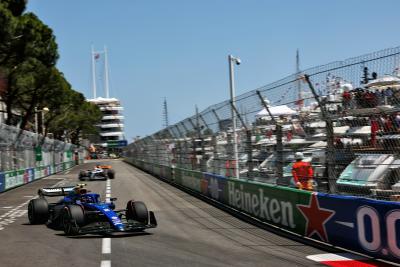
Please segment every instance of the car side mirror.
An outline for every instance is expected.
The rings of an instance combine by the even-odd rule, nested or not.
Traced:
[[[110,198],[110,202],[111,200],[112,202],[117,200],[117,198],[115,196],[114,198]]]

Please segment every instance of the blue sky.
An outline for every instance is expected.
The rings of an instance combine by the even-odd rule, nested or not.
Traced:
[[[294,73],[296,48],[300,49],[301,65],[303,69],[399,45],[398,25],[400,1],[394,0],[373,1],[369,0],[336,1],[306,0],[257,1],[249,0],[113,0],[29,0],[28,9],[38,15],[41,20],[52,28],[57,38],[60,56],[58,66],[75,89],[85,94],[87,98],[92,98],[90,60],[90,51],[92,43],[98,49],[108,46],[111,75],[111,96],[120,98],[125,108],[126,124],[126,136],[129,141],[136,135],[146,136],[162,128],[162,98],[167,97],[170,123],[174,123],[194,114],[196,103],[200,110],[229,98],[228,70],[227,55],[232,54],[241,58],[242,62],[236,73],[236,89],[238,94],[254,89]]]

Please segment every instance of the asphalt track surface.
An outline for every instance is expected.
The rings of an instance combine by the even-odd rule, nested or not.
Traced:
[[[116,179],[111,180],[111,197],[117,197],[116,208],[125,208],[126,202],[131,199],[144,201],[149,209],[154,211],[158,221],[158,227],[139,234],[107,236],[88,235],[76,237],[65,236],[63,232],[50,229],[43,225],[30,225],[27,216],[27,202],[36,195],[37,189],[43,187],[74,185],[79,182],[77,178],[79,170],[94,167],[95,161],[78,166],[63,174],[54,175],[21,187],[0,194],[0,266],[36,267],[51,266],[85,266],[89,267],[126,266],[274,266],[320,266],[315,262],[308,260],[305,256],[327,252],[272,233],[242,221],[225,212],[202,201],[121,161],[116,160],[102,163],[111,164],[116,171]],[[103,199],[106,197],[106,181],[101,181],[88,182],[88,189],[100,193]]]

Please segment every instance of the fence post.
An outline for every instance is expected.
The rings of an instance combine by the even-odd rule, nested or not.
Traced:
[[[323,119],[326,123],[327,141],[327,168],[329,192],[332,193],[337,193],[336,176],[335,168],[334,141],[334,136],[332,119],[329,115],[327,110],[325,104],[320,101],[319,97],[314,88],[314,87],[309,78],[309,75],[305,74],[304,78],[308,85],[311,91],[321,110],[321,114]]]
[[[243,127],[245,128],[246,132],[246,146],[245,150],[247,153],[247,167],[248,165],[247,177],[250,178],[252,177],[253,165],[252,148],[252,144],[251,139],[252,133],[250,129],[247,126],[232,101],[230,102],[233,110],[236,114],[240,121]],[[237,164],[238,169],[237,172],[240,173],[239,164]]]
[[[217,120],[218,130],[220,131],[221,130],[220,127],[220,121],[221,121],[216,111],[214,110],[216,109],[212,109],[212,113],[213,113]]]
[[[288,183],[284,182],[285,183],[282,182],[283,176],[283,145],[282,136],[283,136],[281,123],[276,120],[271,113],[268,105],[262,96],[260,91],[256,91],[257,94],[260,99],[261,103],[268,113],[271,118],[272,123],[275,124],[276,144],[277,165],[277,174],[278,178],[277,180],[277,184],[288,185],[290,185]]]
[[[212,168],[212,172],[215,174],[220,174],[218,168],[218,158],[217,143],[217,139],[215,134],[213,134],[212,137],[211,144],[213,148],[213,155]]]
[[[248,160],[247,162],[248,168],[247,177],[249,178],[253,178],[253,170],[254,166],[253,161],[253,155],[252,150],[253,152],[252,143],[252,132],[250,129],[246,129],[246,144],[247,156]]]
[[[180,137],[184,138],[185,137],[180,130],[177,124],[175,126],[176,130],[177,128],[178,133],[180,136]]]

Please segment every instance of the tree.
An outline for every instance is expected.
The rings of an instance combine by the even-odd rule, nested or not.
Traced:
[[[47,128],[54,134],[55,138],[61,139],[66,138],[70,138],[72,143],[77,144],[79,143],[79,139],[80,137],[84,138],[92,134],[97,134],[97,129],[96,124],[98,124],[102,118],[102,114],[98,107],[95,104],[87,102],[82,94],[76,92],[71,90],[70,98],[71,102],[66,106],[64,106],[62,111],[59,116],[50,121]]]
[[[15,37],[15,33],[17,24],[17,20],[12,14],[4,5],[0,4],[0,25],[2,25],[0,28],[0,65],[3,65],[11,54],[10,50],[11,52],[12,41]]]
[[[27,0],[1,0],[1,4],[10,11],[13,15],[14,16],[21,16],[24,11],[26,7]]]
[[[0,64],[3,70],[6,74],[8,85],[5,91],[0,92],[2,99],[6,105],[7,119],[5,124],[14,125],[20,120],[20,128],[24,129],[27,123],[31,118],[35,107],[45,100],[42,98],[47,94],[41,91],[47,91],[46,85],[50,80],[53,73],[53,69],[58,58],[57,45],[51,29],[44,24],[32,13],[28,13],[11,19],[8,11],[1,5],[2,9],[0,11],[3,15],[4,20],[9,22],[8,24],[12,29],[6,32],[7,40],[0,42],[0,45],[6,53],[0,51]],[[15,117],[14,110],[20,109],[20,114],[21,119]]]
[[[24,13],[26,5],[26,0],[0,0],[0,95],[6,106],[7,119],[5,124],[12,125],[19,125],[20,129],[27,129],[32,128],[32,120],[37,109],[49,108],[50,112],[46,114],[43,122],[46,127],[45,136],[49,130],[58,138],[69,137],[74,143],[78,143],[80,137],[90,134],[96,133],[96,125],[101,119],[102,114],[97,106],[86,101],[83,95],[73,90],[64,76],[55,66],[58,58],[57,44],[53,31],[32,13]]]

